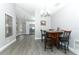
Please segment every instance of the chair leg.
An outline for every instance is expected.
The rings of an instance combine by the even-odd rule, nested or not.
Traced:
[[[63,49],[63,47],[61,43],[59,46],[60,49]]]
[[[65,45],[65,52],[66,54],[68,49],[69,52],[69,45],[68,43],[66,47]]]
[[[58,41],[58,50],[60,47],[60,43]]]
[[[67,52],[67,48],[68,47],[64,46],[65,51],[65,55]]]
[[[45,52],[46,50],[46,42],[45,40],[44,47]]]
[[[69,43],[67,46],[67,50],[69,51]]]
[[[51,46],[51,50],[53,53],[53,43]]]
[[[66,47],[64,45],[65,55],[66,53]]]
[[[41,36],[41,40],[43,43],[43,36]]]

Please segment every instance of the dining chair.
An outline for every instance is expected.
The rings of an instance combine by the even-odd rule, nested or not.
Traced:
[[[47,34],[45,34],[44,45],[44,49],[46,52],[46,49],[51,49],[52,52],[53,50],[53,42],[52,37],[49,37],[49,33],[48,32],[44,32]]]
[[[45,36],[45,32],[44,31],[46,30],[40,30],[41,32],[41,41],[43,42]]]
[[[51,34],[54,46],[55,45],[58,49],[58,44],[59,40],[60,32],[52,32]]]
[[[69,48],[69,42],[71,31],[64,31],[63,36],[64,37],[59,37],[59,46],[62,48],[64,48],[66,54],[67,50],[69,50],[68,46]]]

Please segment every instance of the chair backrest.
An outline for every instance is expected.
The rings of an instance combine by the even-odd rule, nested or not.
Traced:
[[[45,31],[45,39],[46,41],[48,37],[49,39],[49,33]]]
[[[42,35],[43,33],[44,35],[44,31],[46,30],[40,30]]]
[[[66,40],[70,40],[69,39],[71,32],[72,31],[64,31],[63,36]]]
[[[41,32],[42,35],[42,30],[40,30]]]

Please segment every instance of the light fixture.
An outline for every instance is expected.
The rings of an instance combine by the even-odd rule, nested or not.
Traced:
[[[41,17],[46,17],[50,16],[50,14],[47,9],[44,9],[42,13],[41,12]]]
[[[47,12],[45,12],[41,14],[41,17],[46,17],[51,15]]]

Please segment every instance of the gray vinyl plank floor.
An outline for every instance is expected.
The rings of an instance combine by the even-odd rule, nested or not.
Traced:
[[[16,41],[17,42],[15,42],[8,47],[4,50],[1,52],[0,51],[0,55],[74,55],[75,54],[70,51],[67,52],[67,54],[64,53],[64,50],[60,49],[58,49],[55,47],[54,46],[53,51],[52,53],[50,49],[46,49],[48,50],[44,51],[44,46],[43,42],[40,41],[42,40],[35,40],[35,39],[34,35],[20,35],[22,36],[17,36]]]

